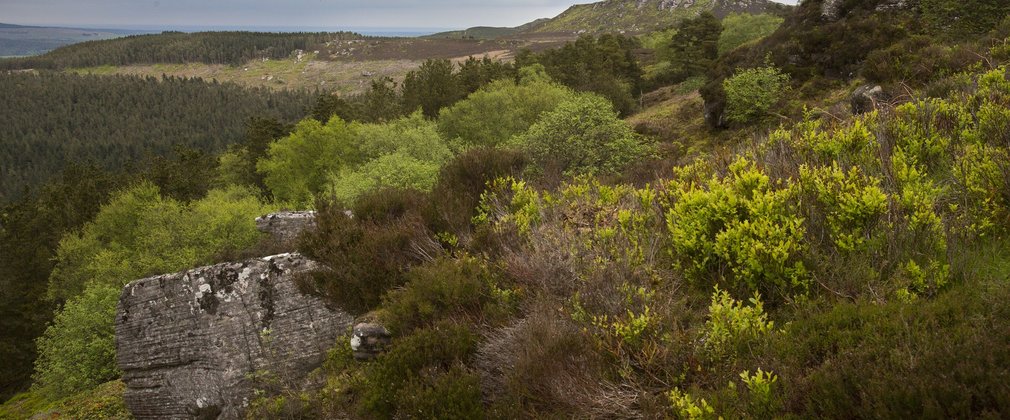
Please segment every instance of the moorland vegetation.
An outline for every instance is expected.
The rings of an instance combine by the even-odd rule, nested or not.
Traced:
[[[63,175],[5,208],[0,231],[3,322],[22,334],[1,350],[24,362],[10,367],[8,392],[32,387],[0,408],[9,416],[48,410],[86,416],[125,416],[110,338],[116,293],[126,281],[271,248],[257,236],[251,218],[279,207],[317,209],[319,225],[299,238],[299,251],[331,268],[298,279],[302,290],[383,322],[395,337],[388,351],[369,363],[354,362],[347,338],[337,341],[310,390],[263,378],[248,418],[497,418],[582,417],[767,418],[771,417],[884,418],[1005,417],[1010,409],[1010,316],[1010,231],[1010,8],[1001,1],[807,0],[775,27],[776,19],[704,14],[663,31],[633,39],[614,35],[582,38],[558,50],[523,54],[514,63],[430,61],[401,84],[377,80],[365,94],[347,98],[322,95],[300,123],[254,119],[243,139],[218,156],[205,183],[192,180],[192,159],[162,157],[159,171],[112,173],[93,167],[69,167]],[[850,105],[854,90],[879,86],[868,107]],[[630,125],[639,115],[664,116],[663,124]]]

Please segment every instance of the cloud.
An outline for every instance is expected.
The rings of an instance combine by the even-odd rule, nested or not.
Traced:
[[[119,26],[154,25],[213,26],[356,27],[457,28],[477,25],[500,26],[516,26],[540,17],[553,17],[577,1],[555,0],[351,0],[0,0],[0,10],[4,11],[0,19],[4,23]]]

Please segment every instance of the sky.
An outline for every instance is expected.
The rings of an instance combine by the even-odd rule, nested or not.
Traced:
[[[538,18],[555,16],[573,4],[593,2],[590,0],[576,1],[566,0],[415,0],[0,0],[0,22],[27,25],[81,26],[119,28],[144,27],[199,26],[261,28],[270,27],[353,28],[462,28],[473,26],[517,26]],[[796,0],[775,0],[786,4]]]

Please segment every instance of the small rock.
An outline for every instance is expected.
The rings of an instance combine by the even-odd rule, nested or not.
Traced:
[[[350,342],[355,360],[369,360],[373,359],[383,352],[387,348],[391,341],[391,336],[387,329],[379,324],[369,323],[359,323],[353,329],[353,334]]]
[[[877,105],[883,98],[884,92],[881,86],[877,85],[866,85],[858,88],[854,91],[850,99],[851,110],[854,115],[862,114],[876,109]]]

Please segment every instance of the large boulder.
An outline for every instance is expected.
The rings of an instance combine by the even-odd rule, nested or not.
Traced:
[[[324,361],[326,353],[353,323],[353,316],[329,307],[321,300],[299,293],[293,276],[318,268],[317,264],[297,254],[285,254],[219,265],[134,281],[124,288],[119,301],[116,323],[117,361],[127,388],[125,396],[127,406],[138,419],[240,418],[252,395],[256,374],[268,372],[289,383],[301,381]]]

